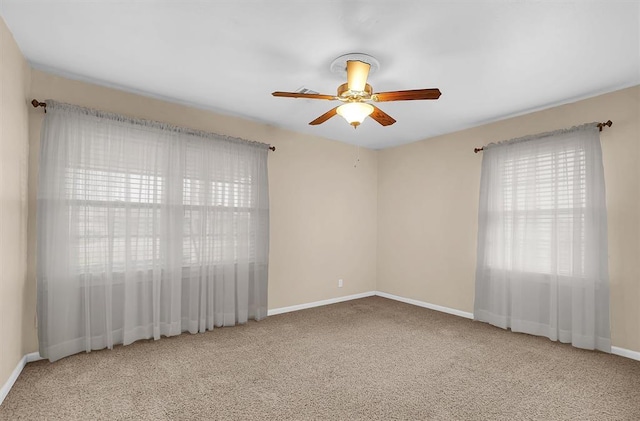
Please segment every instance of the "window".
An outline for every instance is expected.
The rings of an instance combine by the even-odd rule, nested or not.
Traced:
[[[243,255],[239,253],[238,244],[244,238],[251,240],[250,234],[252,219],[255,212],[252,208],[252,192],[251,179],[247,177],[222,181],[214,181],[206,183],[196,179],[184,179],[183,188],[184,220],[183,253],[183,265],[186,267],[200,264],[210,258],[203,258],[204,253],[210,254],[215,262],[232,262],[243,259]],[[249,253],[244,258],[250,260],[255,258],[255,245],[249,246]],[[222,230],[216,229],[218,225],[230,223],[227,228]],[[234,247],[223,247],[232,243]]]
[[[517,266],[521,271],[540,273],[556,273],[560,275],[578,275],[584,272],[584,234],[586,199],[585,172],[585,154],[583,148],[567,147],[557,151],[552,151],[545,148],[505,159],[501,169],[501,196],[502,204],[494,210],[490,219],[491,223],[501,225],[498,229],[503,235],[499,240],[501,253],[491,254],[490,266],[510,270]]]
[[[69,203],[69,211],[75,214],[73,232],[77,236],[76,249],[79,271],[102,272],[108,267],[115,272],[124,272],[126,263],[146,269],[152,261],[160,259],[165,202],[164,181],[162,177],[146,174],[76,168],[68,168],[65,187]],[[251,219],[255,211],[252,207],[252,188],[250,176],[233,180],[204,182],[195,178],[183,178],[182,197],[183,240],[182,245],[183,267],[200,265],[204,262],[233,262],[243,257],[250,260],[255,257],[255,246],[250,247],[248,254],[239,253],[239,243],[246,238],[250,239]],[[221,230],[218,226],[232,224]]]
[[[155,175],[74,167],[66,169],[65,187],[72,224],[70,234],[76,237],[74,244],[77,257],[77,268],[79,272],[105,272],[109,267],[112,272],[124,272],[127,259],[130,265],[145,267],[160,255],[160,206],[163,194],[163,179]]]

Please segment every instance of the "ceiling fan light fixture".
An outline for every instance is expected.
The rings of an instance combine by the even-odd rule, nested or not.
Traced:
[[[336,112],[346,120],[350,125],[354,126],[354,128],[361,124],[367,116],[369,116],[374,111],[374,107],[370,104],[359,102],[350,102],[342,105],[337,108]]]

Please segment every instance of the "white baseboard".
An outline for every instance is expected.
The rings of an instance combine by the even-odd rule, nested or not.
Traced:
[[[268,310],[268,316],[290,312],[337,303],[347,301],[373,296],[378,296],[430,309],[470,319],[473,319],[473,314],[459,310],[403,297],[379,291],[370,291],[362,293],[356,294],[324,300],[308,303],[285,307],[272,309]]]
[[[327,305],[357,299],[368,297],[376,295],[376,291],[369,291],[362,293],[356,294],[334,298],[319,301],[291,306],[272,309],[268,310],[268,316],[291,312],[305,309]]]
[[[26,355],[20,359],[18,363],[5,383],[0,390],[0,405],[1,405],[19,376],[22,370],[26,364]]]
[[[410,304],[425,308],[442,312],[450,314],[469,319],[473,319],[473,314],[471,313],[455,309],[437,305],[421,301],[403,297],[379,291],[376,291],[376,295],[386,298]]]
[[[26,359],[26,363],[38,361],[44,359],[40,356],[39,352],[33,352],[25,355]]]
[[[473,313],[466,312],[459,310],[441,306],[398,296],[380,291],[376,291],[376,295],[382,297],[391,299],[422,307],[446,313],[470,319],[473,319]],[[631,359],[640,361],[640,352],[619,347],[611,346],[611,354],[617,355]]]
[[[40,354],[38,352],[34,352],[25,355],[21,358],[9,377],[5,383],[0,390],[0,405],[1,405],[19,376],[26,364],[29,362],[41,360]]]
[[[628,358],[640,361],[640,352],[618,347],[612,346],[611,349],[611,353],[617,355]]]

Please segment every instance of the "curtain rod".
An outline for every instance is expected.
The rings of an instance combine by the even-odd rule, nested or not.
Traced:
[[[45,102],[41,102],[36,99],[33,99],[31,102],[34,108],[41,107],[45,108],[44,109],[45,114],[47,105]],[[276,147],[271,145],[269,145],[269,150],[274,151],[276,150]]]
[[[601,133],[602,131],[605,125],[606,126],[611,127],[613,123],[611,120],[608,120],[608,121],[596,124],[598,128]],[[477,153],[483,151],[484,147],[485,146],[478,148],[474,148],[474,153]]]

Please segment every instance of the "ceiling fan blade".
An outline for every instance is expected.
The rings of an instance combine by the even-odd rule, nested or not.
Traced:
[[[278,97],[304,98],[311,99],[337,100],[337,97],[333,95],[317,94],[300,93],[294,92],[281,92],[277,91],[272,93],[273,96]]]
[[[347,85],[349,90],[361,92],[365,90],[367,80],[370,69],[370,65],[364,62],[356,60],[348,60],[347,63]]]
[[[337,114],[337,108],[339,107],[335,107],[317,118],[309,123],[309,125],[318,125],[323,123],[329,119]]]
[[[383,126],[388,126],[393,124],[397,121],[396,120],[387,114],[385,112],[374,106],[373,105],[374,110],[370,116],[373,119]]]
[[[383,92],[372,95],[372,99],[377,102],[392,101],[417,100],[435,100],[439,98],[441,94],[440,90],[436,88],[431,89],[427,89],[409,90],[399,91]]]

